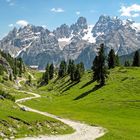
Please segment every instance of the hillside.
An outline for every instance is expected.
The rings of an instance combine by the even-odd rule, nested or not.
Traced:
[[[140,123],[139,119],[140,113],[139,111],[140,107],[140,88],[139,84],[140,80],[140,68],[136,67],[117,67],[111,70],[106,85],[100,88],[97,85],[97,83],[92,81],[92,71],[86,71],[79,82],[71,82],[70,77],[66,76],[62,78],[58,78],[56,72],[53,79],[49,81],[49,84],[44,86],[38,87],[38,82],[42,76],[43,73],[26,67],[23,62],[22,67],[23,70],[21,75],[20,70],[20,59],[16,59],[16,66],[15,61],[9,54],[1,53],[1,68],[3,68],[0,75],[0,115],[0,132],[0,139],[9,138],[13,139],[17,138],[39,136],[35,138],[39,138],[41,134],[46,138],[50,138],[49,136],[45,136],[47,134],[55,135],[56,134],[66,134],[71,133],[75,130],[76,133],[70,134],[63,137],[65,139],[74,135],[83,139],[84,140],[83,133],[85,137],[89,136],[89,140],[91,137],[91,135],[94,131],[94,138],[98,137],[104,134],[102,127],[105,129],[106,134],[99,139],[108,140],[112,139],[115,140],[138,140],[140,136],[139,133],[140,127]],[[76,125],[78,129],[81,133],[78,133],[77,129],[72,130]],[[29,74],[31,77],[31,83],[28,82]],[[18,98],[25,100],[24,102],[19,102]],[[79,126],[82,126],[84,123],[84,127],[80,131]],[[11,72],[13,78],[11,80],[9,77]],[[14,75],[15,67],[17,71],[15,77]],[[46,114],[43,116],[44,112],[48,112],[52,114]],[[53,138],[58,138],[58,136],[54,136]],[[67,121],[62,118],[67,118]],[[77,122],[71,120],[81,121]],[[72,125],[71,123],[77,123]],[[37,97],[32,97],[35,95]],[[29,99],[29,101],[25,101]]]
[[[25,98],[33,96],[34,95],[29,94],[29,90],[31,93],[31,91],[36,89],[35,85],[36,83],[34,76],[32,80],[32,85],[27,84],[29,74],[30,76],[32,72],[29,68],[28,68],[23,65],[21,65],[25,67],[21,67],[26,69],[24,72],[20,73],[20,69],[19,65],[21,61],[18,58],[16,61],[17,66],[16,64],[15,66],[15,59],[13,58],[8,54],[1,52],[0,53],[0,139],[12,139],[30,136],[46,135],[47,133],[48,135],[63,134],[72,133],[74,130],[72,128],[58,120],[39,114],[33,112],[29,112],[29,111],[21,107],[16,103],[15,103],[17,99]],[[14,72],[16,68],[16,75]],[[11,76],[13,78],[10,78],[10,74]]]
[[[103,127],[107,129],[107,133],[100,139],[103,140],[139,140],[140,134],[140,122],[139,118],[140,114],[140,85],[139,87],[140,79],[140,68],[127,68],[119,67],[110,71],[109,77],[105,86],[101,88],[97,88],[96,82],[92,83],[91,80],[92,73],[89,71],[82,77],[81,82],[72,84],[69,79],[69,77],[65,77],[61,79],[55,79],[50,82],[49,85],[39,88],[36,92],[41,94],[42,98],[38,99],[34,99],[30,101],[25,102],[24,104],[34,108],[42,111],[46,111],[63,117],[87,123],[91,125],[98,125]]]

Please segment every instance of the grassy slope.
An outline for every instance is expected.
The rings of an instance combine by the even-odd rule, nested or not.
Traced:
[[[45,116],[30,112],[21,111],[16,104],[10,101],[6,100],[0,100],[0,133],[4,134],[6,136],[2,137],[9,138],[14,136],[15,137],[21,137],[37,135],[42,134],[60,134],[69,133],[73,131],[68,127],[62,123],[56,120]],[[0,140],[2,138],[1,134],[0,136]]]
[[[139,140],[140,136],[140,84],[140,68],[116,68],[113,70],[111,70],[110,75],[107,82],[107,85],[99,89],[96,89],[95,86],[98,83],[87,83],[90,81],[92,74],[88,73],[84,75],[80,83],[73,85],[68,81],[68,77],[58,80],[54,83],[53,81],[47,86],[38,89],[38,92],[42,93],[42,99],[35,99],[31,101],[27,101],[25,104],[41,110],[50,112],[51,113],[59,115],[64,117],[82,121],[94,125],[100,125],[107,129],[108,133],[100,139],[105,140]],[[74,99],[78,97],[78,100],[74,100]]]
[[[21,137],[37,135],[42,134],[62,134],[71,133],[73,132],[72,128],[71,128],[57,120],[35,113],[23,111],[13,102],[9,100],[3,99],[5,100],[0,99],[0,139],[5,138],[16,137]],[[14,82],[6,81],[2,82],[4,83],[0,83],[0,89],[6,92],[7,92],[13,96],[15,96],[16,99],[23,98],[31,96],[31,95],[21,92],[20,91],[20,90],[17,90]],[[20,89],[22,90],[23,87],[23,90],[28,90],[29,87],[24,86]],[[30,87],[30,91],[36,89]]]
[[[0,83],[0,89],[10,94],[16,98],[14,99],[18,99],[26,97],[30,97],[33,95],[30,95],[25,92],[20,92],[20,90],[17,90],[15,86],[15,83],[14,82],[6,81],[2,82],[4,83]]]

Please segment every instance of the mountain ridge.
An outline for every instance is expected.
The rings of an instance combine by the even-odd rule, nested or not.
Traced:
[[[61,60],[65,59],[66,61],[69,59],[73,59],[77,62],[82,61],[85,63],[86,68],[90,67],[94,58],[96,54],[97,48],[101,43],[104,43],[106,47],[106,52],[107,54],[112,47],[119,56],[129,54],[139,49],[140,49],[140,31],[139,24],[129,20],[121,20],[120,18],[107,16],[102,15],[94,26],[92,25],[88,25],[87,21],[85,17],[79,17],[77,21],[73,24],[69,26],[65,24],[63,24],[59,27],[52,31],[50,31],[40,26],[28,25],[19,29],[15,28],[5,37],[0,41],[0,49],[11,54],[14,57],[21,57],[27,65],[38,65],[40,69],[44,69],[47,63],[53,63],[57,66]],[[88,63],[86,59],[89,59]]]

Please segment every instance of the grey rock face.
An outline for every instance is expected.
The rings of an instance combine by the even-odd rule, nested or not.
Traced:
[[[46,67],[47,63],[52,63],[57,64],[60,60],[61,57],[60,56],[61,51],[59,47],[57,38],[52,34],[51,33],[48,35],[44,36],[44,35],[36,41],[25,51],[20,54],[19,57],[23,58],[23,60],[27,63],[25,64],[32,65],[38,65],[39,67],[39,69],[44,69]]]
[[[25,63],[29,65],[38,65],[40,69],[44,69],[47,63],[54,63],[55,65],[59,64],[60,60],[64,60],[73,59],[77,62],[83,61],[86,67],[90,68],[93,60],[96,55],[97,49],[101,43],[105,43],[105,50],[107,54],[112,47],[114,49],[116,54],[120,56],[129,54],[135,51],[140,48],[140,31],[134,26],[134,22],[129,20],[124,21],[118,18],[119,17],[100,16],[97,22],[94,27],[87,24],[86,18],[80,17],[75,23],[70,26],[64,24],[57,28],[52,32],[47,29],[38,26],[28,25],[24,27],[19,29],[15,28],[5,37],[0,41],[0,49],[5,51],[11,54],[15,57],[22,57]]]
[[[82,17],[80,17],[77,21],[76,23],[71,25],[70,29],[72,33],[72,34],[77,35],[85,36],[84,35],[84,34],[83,30],[86,29],[88,28],[86,27],[88,27],[86,18]]]
[[[40,33],[44,30],[42,27],[36,27],[32,25],[28,25],[22,28],[17,29],[15,28],[10,32],[9,33],[7,36],[0,41],[0,46],[1,50],[3,50],[10,53],[13,57],[16,57],[18,53],[19,56],[19,52],[23,49],[25,48],[30,44],[35,41],[40,37]]]
[[[117,18],[111,18],[107,16],[108,17],[102,16],[99,19],[99,20],[95,26],[94,27],[92,32],[94,33],[92,34],[97,36],[96,40],[96,44],[106,43],[105,44],[108,49],[109,47],[108,51],[112,48],[114,49],[116,53],[120,56],[126,54],[128,54],[138,49],[139,47],[140,41],[136,30],[132,28],[133,22],[128,20],[124,22],[121,20]]]
[[[53,32],[57,38],[69,38],[71,34],[71,32],[69,26],[65,24],[62,25],[55,30]]]

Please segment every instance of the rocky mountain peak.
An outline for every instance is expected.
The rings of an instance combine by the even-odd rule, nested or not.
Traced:
[[[77,21],[77,25],[82,29],[87,29],[88,25],[87,26],[87,21],[85,17],[79,17]]]
[[[22,57],[25,63],[29,65],[38,65],[40,69],[44,69],[47,63],[53,62],[55,64],[59,63],[61,60],[66,59],[64,60],[73,59],[78,62],[82,61],[87,65],[85,66],[89,68],[96,54],[96,49],[101,43],[105,43],[106,49],[107,54],[112,47],[119,56],[130,53],[140,48],[140,33],[138,29],[140,29],[140,24],[134,22],[130,20],[122,20],[117,17],[113,17],[101,15],[99,19],[95,25],[88,25],[85,17],[79,17],[77,21],[69,27],[67,24],[63,24],[52,32],[40,26],[28,25],[24,27],[20,28],[15,28],[4,38],[0,42],[0,49],[10,53],[13,57]],[[88,64],[87,61],[87,57],[88,59]]]
[[[72,34],[77,35],[78,35],[78,34],[83,36],[84,34],[83,33],[84,29],[87,29],[88,27],[86,18],[82,17],[79,17],[76,23],[71,25],[70,28],[72,32]]]
[[[121,26],[122,28],[122,22],[123,24],[122,19],[121,21],[118,17],[114,17],[106,16],[103,15],[99,17],[99,19],[95,25],[92,31],[94,37],[95,35],[95,37],[98,36],[100,34],[108,34],[113,31],[116,30],[118,30]]]
[[[63,24],[55,30],[53,32],[56,36],[58,38],[69,38],[71,33],[70,28],[68,25],[64,24]]]

